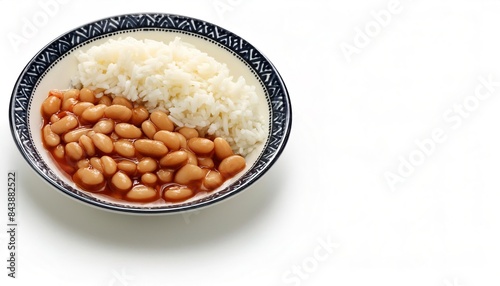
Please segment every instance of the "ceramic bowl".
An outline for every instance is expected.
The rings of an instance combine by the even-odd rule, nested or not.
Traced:
[[[9,115],[11,131],[18,148],[27,162],[42,179],[59,191],[83,203],[108,210],[127,213],[146,214],[172,213],[196,209],[214,204],[237,194],[246,189],[267,172],[276,161],[285,147],[290,133],[292,116],[290,100],[284,82],[273,64],[258,50],[245,40],[231,32],[208,22],[184,16],[154,13],[155,14],[130,14],[111,17],[99,20],[74,29],[60,36],[39,51],[26,66],[19,76],[12,93]],[[74,184],[69,177],[60,170],[42,144],[41,133],[42,120],[40,110],[41,104],[51,89],[66,89],[70,87],[72,77],[77,73],[75,53],[111,39],[130,37],[141,39],[150,39],[167,42],[179,37],[220,62],[227,64],[233,76],[244,76],[248,84],[254,85],[259,96],[262,110],[267,116],[268,138],[246,157],[247,165],[246,169],[233,178],[227,181],[218,189],[209,193],[201,193],[191,199],[181,203],[133,203],[120,201],[94,193],[84,191]]]

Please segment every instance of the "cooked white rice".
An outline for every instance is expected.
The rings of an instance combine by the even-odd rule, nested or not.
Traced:
[[[201,133],[223,137],[229,142],[235,152],[244,155],[252,151],[256,144],[265,140],[266,134],[263,117],[257,110],[258,98],[254,86],[247,85],[243,77],[234,79],[226,65],[221,63],[187,43],[183,42],[178,38],[168,44],[151,40],[138,40],[129,37],[118,40],[110,40],[102,45],[91,47],[88,51],[77,53],[78,73],[73,82],[75,86],[84,86],[94,90],[103,89],[105,94],[120,95],[145,106],[150,112],[158,109],[168,111],[170,119],[179,126],[192,127],[198,129]]]

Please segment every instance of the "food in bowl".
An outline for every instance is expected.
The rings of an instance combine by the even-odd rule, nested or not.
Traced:
[[[251,152],[256,144],[262,142],[267,136],[263,123],[263,116],[257,110],[257,97],[252,86],[246,84],[244,78],[233,79],[226,66],[177,38],[168,44],[150,40],[138,40],[130,38],[112,40],[78,53],[78,75],[73,80],[73,88],[68,90],[52,90],[41,106],[43,119],[42,134],[44,145],[62,170],[70,176],[75,184],[87,191],[107,195],[116,199],[134,202],[182,202],[200,192],[216,190],[226,180],[241,172],[246,165],[244,156]]]
[[[248,190],[274,166],[284,150],[290,135],[292,123],[292,109],[289,95],[283,79],[274,65],[264,54],[251,43],[228,30],[200,19],[179,15],[160,13],[134,13],[114,16],[96,20],[70,30],[49,42],[34,55],[21,72],[13,88],[9,106],[9,121],[12,137],[24,160],[42,180],[62,194],[90,206],[105,210],[135,214],[166,214],[198,209],[215,205]],[[71,79],[78,76],[78,61],[76,55],[81,51],[86,53],[90,47],[102,44],[111,39],[120,39],[128,36],[139,40],[150,39],[168,43],[177,37],[215,58],[218,62],[223,63],[230,69],[235,81],[241,76],[245,78],[246,83],[255,87],[259,103],[259,113],[264,115],[264,126],[266,137],[262,142],[256,143],[251,152],[244,156],[247,165],[244,170],[225,182],[217,189],[208,193],[202,192],[181,203],[167,203],[163,202],[137,203],[117,200],[111,197],[85,191],[80,188],[61,170],[43,145],[41,125],[40,107],[51,89],[63,90],[86,87],[72,84]]]

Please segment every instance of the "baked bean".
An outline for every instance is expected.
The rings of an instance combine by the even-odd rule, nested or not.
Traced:
[[[197,130],[193,128],[187,127],[183,127],[178,130],[178,132],[181,134],[188,140],[192,138],[199,137],[199,134]]]
[[[228,142],[224,139],[220,137],[218,137],[214,139],[214,145],[215,153],[216,157],[220,160],[222,160],[232,155],[234,155],[233,151],[230,146]]]
[[[63,91],[55,89],[54,90],[50,90],[49,92],[49,96],[55,96],[61,99],[62,101],[63,97]]]
[[[93,142],[91,138],[86,135],[81,135],[78,141],[79,143],[82,147],[87,156],[89,156],[90,157],[95,155],[95,147]]]
[[[154,199],[157,195],[156,191],[154,188],[143,185],[136,185],[126,194],[126,198],[130,200],[137,201],[150,201]]]
[[[174,186],[167,188],[164,192],[163,197],[166,201],[175,202],[183,201],[193,196],[194,192],[189,188],[184,186]]]
[[[214,161],[209,157],[200,157],[196,159],[198,160],[198,165],[203,168],[212,169],[215,167]]]
[[[79,138],[83,135],[87,133],[90,129],[85,127],[83,128],[74,129],[64,134],[63,139],[66,143],[79,141]]]
[[[115,105],[108,106],[105,110],[105,111],[104,115],[109,118],[123,122],[125,122],[129,121],[132,115],[132,110],[123,105],[119,105],[113,104]]]
[[[46,125],[43,129],[43,138],[46,145],[52,147],[59,145],[60,141],[60,136],[53,132],[50,125]]]
[[[65,153],[68,158],[74,161],[77,161],[83,158],[84,157],[84,153],[82,147],[76,142],[71,142],[65,145]]]
[[[195,165],[190,164],[186,164],[177,171],[174,178],[174,182],[175,182],[182,185],[187,185],[195,181],[200,180],[202,179],[204,175],[204,171],[199,167]]]
[[[173,181],[174,175],[174,171],[173,171],[166,169],[161,169],[157,171],[156,174],[159,180],[163,183],[169,183]]]
[[[207,177],[206,176],[210,170],[211,169],[202,168],[203,174],[203,178]]]
[[[109,134],[113,131],[115,126],[115,122],[113,120],[109,119],[102,119],[95,123],[92,129],[96,132],[105,134]]]
[[[99,170],[86,167],[88,168],[81,168],[76,171],[75,175],[74,176],[78,179],[74,181],[77,181],[83,183],[84,185],[94,187],[100,185],[104,183],[104,178],[102,174]]]
[[[199,137],[195,137],[197,138],[192,138],[188,140],[188,145],[189,149],[198,155],[202,156],[203,155],[207,155],[213,151],[214,147],[214,142],[208,139]]]
[[[57,115],[60,119],[66,116],[71,115],[71,113],[67,111],[61,111],[57,113]]]
[[[42,106],[42,111],[45,116],[50,116],[54,114],[60,110],[62,101],[61,100],[61,99],[55,96],[49,96],[43,101]]]
[[[82,168],[86,168],[90,166],[90,164],[89,159],[82,159],[78,161],[76,165],[78,169]]]
[[[96,148],[105,153],[110,153],[113,151],[114,147],[113,143],[111,139],[111,138],[104,134],[100,133],[95,133],[90,137]]]
[[[223,177],[222,176],[219,172],[212,170],[210,170],[206,175],[203,181],[203,185],[206,189],[211,190],[213,190],[221,186],[224,181]]]
[[[222,160],[219,166],[219,171],[223,177],[228,178],[233,176],[240,172],[244,169],[246,164],[245,160],[242,156],[236,155],[232,155]]]
[[[127,99],[123,97],[119,96],[115,96],[112,101],[112,105],[121,105],[127,107],[128,109],[132,109],[133,108],[133,104]]]
[[[145,157],[141,159],[137,165],[137,171],[140,173],[154,172],[157,169],[158,165],[156,160],[150,157]]]
[[[173,132],[165,130],[160,130],[154,134],[153,139],[156,140],[161,141],[166,145],[169,150],[171,150],[175,151],[180,149],[180,140],[178,136]]]
[[[121,192],[125,192],[130,190],[132,187],[132,181],[129,176],[125,173],[121,171],[117,171],[112,177],[111,180],[111,184],[114,188],[115,189]]]
[[[186,150],[185,150],[188,156],[188,159],[187,164],[198,165],[198,160],[196,156],[192,151]]]
[[[186,149],[187,147],[187,140],[185,136],[180,133],[176,132],[175,133],[177,136],[179,140],[180,144],[180,148],[182,148]]]
[[[137,126],[140,126],[143,122],[149,118],[149,111],[143,106],[139,106],[132,109],[131,123]]]
[[[165,112],[159,111],[153,111],[150,116],[150,120],[161,130],[173,131],[175,126],[174,126],[173,122],[169,119],[167,114]]]
[[[65,156],[64,146],[61,144],[60,144],[55,147],[53,152],[54,156],[58,159],[63,159]]]
[[[76,100],[78,99],[80,91],[75,89],[70,89],[63,92],[63,101],[65,101],[69,99],[70,98],[72,98]]]
[[[114,130],[118,136],[128,139],[136,139],[141,137],[142,136],[142,132],[139,128],[134,125],[127,123],[119,123],[115,125],[115,129]]]
[[[72,115],[67,115],[62,118],[58,121],[50,125],[52,131],[57,134],[61,134],[67,132],[72,129],[76,127],[78,125],[78,121],[76,117]]]
[[[141,124],[141,126],[142,130],[147,137],[151,139],[153,139],[157,131],[158,131],[156,127],[151,121],[147,120]]]
[[[71,111],[73,110],[73,106],[78,102],[77,99],[73,98],[69,98],[63,101],[61,110],[64,111]]]
[[[117,169],[117,164],[114,160],[114,159],[108,156],[102,156],[100,160],[101,160],[101,162],[103,170],[103,175],[106,175],[104,176],[109,177],[116,173]]]
[[[104,116],[104,112],[107,106],[104,104],[99,104],[88,108],[84,110],[81,116],[85,121],[93,123],[96,122]]]
[[[102,173],[103,171],[103,167],[100,158],[97,157],[93,157],[89,160],[92,167]]]
[[[118,170],[122,171],[127,174],[127,175],[132,176],[136,173],[137,165],[133,162],[127,160],[123,160],[119,162],[118,161],[117,166]]]
[[[42,129],[44,144],[49,148],[64,172],[73,175],[74,182],[86,190],[130,201],[146,202],[156,200],[160,195],[165,201],[176,202],[188,199],[200,191],[212,191],[223,185],[224,181],[244,170],[246,165],[244,158],[234,154],[228,141],[219,137],[212,140],[213,137],[206,138],[195,129],[188,127],[176,127],[169,118],[167,112],[155,111],[150,114],[144,106],[133,107],[132,103],[124,97],[104,95],[102,88],[99,92],[82,89],[81,91],[69,91],[65,93],[50,92],[48,96],[56,99],[46,99],[42,105],[42,113],[46,124]],[[51,106],[57,103],[50,102],[59,100],[57,109]],[[162,188],[162,194],[157,193]]]
[[[154,186],[156,183],[158,179],[156,175],[152,173],[148,172],[146,173],[144,173],[141,177],[141,183],[146,184],[144,185]]]
[[[107,106],[110,106],[112,103],[112,99],[107,95],[103,95],[103,96],[99,98],[98,104],[103,104]]]
[[[130,141],[125,139],[121,139],[115,142],[114,143],[114,147],[116,152],[121,156],[125,157],[130,158],[135,156],[135,149],[134,144]]]
[[[88,108],[94,106],[94,104],[90,102],[81,102],[77,103],[73,106],[72,111],[75,115],[80,116],[81,116],[84,111]]]
[[[169,153],[163,157],[161,158],[159,162],[161,166],[166,167],[172,169],[176,169],[186,164],[188,160],[188,153],[185,151],[175,151]]]
[[[54,113],[51,117],[50,115],[50,122],[53,123],[54,123],[60,120],[59,116],[55,114]]]
[[[134,142],[134,146],[138,152],[145,156],[158,157],[160,157],[166,155],[168,151],[168,148],[162,143],[164,142],[154,140],[146,139],[139,139]]]
[[[79,94],[80,101],[85,102],[94,103],[95,101],[95,97],[94,92],[87,88],[82,88],[80,91],[80,96]]]

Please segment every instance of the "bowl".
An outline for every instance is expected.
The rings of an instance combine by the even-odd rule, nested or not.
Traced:
[[[72,30],[60,36],[41,49],[29,62],[21,73],[14,87],[10,102],[9,117],[12,135],[19,150],[26,161],[41,178],[57,190],[68,196],[88,205],[115,212],[141,214],[168,214],[197,209],[211,205],[233,196],[247,189],[267,172],[276,161],[285,147],[290,133],[292,118],[290,99],[282,78],[271,62],[258,50],[244,39],[225,29],[205,21],[184,16],[158,13],[141,13],[115,16],[95,21]],[[176,37],[195,46],[202,51],[228,66],[233,76],[243,76],[249,84],[255,85],[261,103],[261,107],[268,121],[267,140],[255,148],[253,152],[246,156],[247,167],[236,176],[225,182],[220,188],[208,193],[201,193],[186,201],[179,203],[135,203],[120,201],[98,194],[85,191],[75,185],[69,177],[61,171],[42,144],[41,135],[42,118],[40,112],[41,104],[51,89],[67,89],[71,84],[71,78],[77,71],[77,62],[75,53],[111,39],[125,38],[132,37],[138,39],[149,39],[168,42]]]

